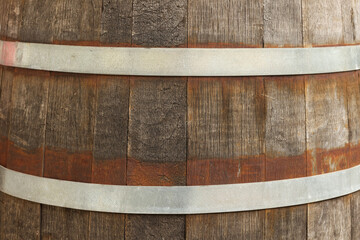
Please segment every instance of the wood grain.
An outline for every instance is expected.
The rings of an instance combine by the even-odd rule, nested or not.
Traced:
[[[359,123],[360,115],[360,91],[359,72],[354,72],[350,74],[347,80],[347,95],[348,109],[349,131],[349,138],[350,152],[349,167],[353,167],[359,165],[360,165],[360,121]]]
[[[155,47],[164,47],[187,46],[187,0],[179,0],[175,1],[167,0],[163,1],[157,0],[133,0],[133,25],[132,42],[134,46]]]
[[[60,1],[54,1],[55,18],[56,22],[54,24],[52,35],[55,42],[65,43],[69,42],[70,43],[81,44],[81,42],[90,42],[90,45],[96,42],[100,41],[101,27],[101,19],[102,1],[98,0],[87,1],[75,0],[64,0]]]
[[[103,240],[111,240],[113,239],[120,240],[124,239],[125,227],[125,214],[115,214],[95,212],[91,212],[90,214],[89,240],[97,240],[95,239]]]
[[[107,44],[116,44],[122,46],[127,46],[131,45],[132,33],[132,1],[128,0],[103,0],[102,3],[101,28],[101,32],[100,41]]]
[[[186,129],[185,125],[186,117],[186,80],[177,78],[157,78],[133,77],[130,82],[130,103],[128,157],[127,185],[186,185]],[[184,216],[154,216],[128,215],[126,219],[126,238],[133,239],[145,238],[150,239],[166,239],[170,238],[180,239],[185,236],[185,221]]]
[[[332,74],[314,75],[306,77],[305,85],[306,103],[306,119],[307,165],[308,170],[307,173],[310,176],[344,169],[348,167],[349,151],[346,147],[349,141],[348,117],[347,102],[347,90],[346,83],[352,73],[340,73],[336,74]]]
[[[304,46],[334,45],[341,44],[347,44],[354,43],[354,28],[353,21],[351,18],[353,10],[352,1],[336,0],[317,1],[303,0],[302,4],[303,20],[303,24]]]
[[[264,223],[264,217],[263,211],[254,211],[252,212],[235,213],[213,214],[195,215],[187,216],[186,239],[202,239],[206,240],[227,239],[237,239],[256,240],[263,239],[264,235],[263,229]]]
[[[351,197],[351,232],[352,240],[360,239],[360,197],[360,191],[357,192],[352,194]]]
[[[236,0],[224,1],[202,0],[190,0],[188,4],[188,21],[189,47],[258,47],[263,45],[263,0],[259,1],[244,0],[240,1]]]
[[[40,240],[40,204],[30,202],[23,200],[7,195],[3,193],[0,193],[0,224],[0,239],[7,240],[22,240],[27,239],[36,240]]]
[[[360,0],[354,0],[353,8],[351,14],[352,18],[352,22],[354,29],[354,33],[355,43],[360,43]]]
[[[188,84],[188,160],[187,181],[188,185],[217,184],[227,184],[243,182],[265,181],[264,135],[265,125],[265,107],[264,84],[262,78],[250,78],[224,78],[220,79],[210,78],[190,78]],[[224,237],[228,239],[260,239],[259,236],[263,236],[264,212],[245,212],[229,214],[187,215],[187,238],[192,239],[218,239]],[[236,164],[223,164],[232,162]]]
[[[264,0],[264,47],[300,47],[303,45],[302,24],[302,0],[279,0],[275,1],[269,0]]]
[[[0,15],[1,13],[0,22],[0,38],[4,39],[17,40],[19,35],[19,28],[21,20],[22,1],[20,0],[2,0],[0,4]]]
[[[6,166],[8,149],[8,143],[9,125],[10,117],[11,99],[13,79],[13,69],[5,67],[3,67],[2,77],[1,81],[0,104],[0,163],[2,166]]]
[[[266,210],[265,235],[265,239],[272,239],[276,240],[285,239],[297,239],[301,240],[303,239],[307,239],[307,207],[308,206],[304,205],[299,206]]]
[[[68,75],[56,74],[50,83],[49,92],[49,101],[47,113],[46,136],[45,162],[44,175],[46,177],[82,182],[91,182],[91,165],[93,157],[92,152],[94,139],[93,139],[96,92],[96,81],[90,77],[79,75]],[[42,238],[47,239],[85,239],[88,234],[89,228],[89,212],[67,209],[42,205]]]
[[[350,200],[350,196],[347,196],[339,198],[330,200],[322,202],[310,204],[308,206],[308,239],[351,239],[351,221]]]
[[[17,70],[14,76],[12,92],[11,117],[9,124],[9,143],[7,163],[7,167],[13,170],[33,175],[42,176],[43,170],[43,163],[45,136],[46,114],[48,95],[49,79],[50,73],[24,70]]]

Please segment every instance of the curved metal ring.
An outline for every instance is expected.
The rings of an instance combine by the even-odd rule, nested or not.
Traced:
[[[171,187],[151,186],[119,186],[84,183],[58,180],[28,175],[0,167],[0,191],[18,198],[49,205],[83,210],[119,213],[142,214],[194,214],[228,212],[249,211],[254,210],[285,207],[316,202],[346,195],[360,190],[360,165],[349,169],[315,176],[293,179],[254,183],[199,186],[175,186]]]
[[[317,48],[249,48],[216,49],[210,48],[206,49],[188,48],[132,48],[110,47],[93,47],[58,45],[0,41],[0,65],[40,70],[77,73],[119,75],[168,76],[255,76],[278,75],[296,75],[340,72],[356,70],[360,70],[360,46],[327,47]]]

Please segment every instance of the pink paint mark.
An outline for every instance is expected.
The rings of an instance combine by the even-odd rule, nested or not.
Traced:
[[[1,61],[4,65],[9,66],[14,66],[16,55],[17,46],[16,42],[8,42],[4,41],[3,44],[2,48]]]

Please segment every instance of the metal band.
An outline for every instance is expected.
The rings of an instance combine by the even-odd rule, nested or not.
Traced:
[[[360,190],[360,165],[346,170],[309,177],[285,180],[254,183],[221,185],[197,186],[152,187],[142,186],[121,186],[94,184],[65,181],[33,176],[16,172],[0,166],[0,191],[19,198],[35,202],[62,207],[84,210],[118,213],[151,214],[192,214],[247,211],[283,207],[310,203],[329,199],[349,194]]]
[[[0,65],[50,71],[95,74],[128,75],[159,76],[247,76],[270,75],[292,75],[326,73],[349,71],[360,69],[360,46],[329,47],[319,48],[255,48],[243,49],[239,48],[223,49],[171,48],[137,48],[91,47],[58,45],[0,41]]]

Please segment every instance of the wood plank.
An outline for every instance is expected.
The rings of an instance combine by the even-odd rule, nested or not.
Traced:
[[[263,0],[258,1],[244,0],[217,1],[211,0],[190,0],[188,4],[188,17],[189,47],[258,47],[263,45]]]
[[[95,183],[105,184],[126,185],[126,165],[128,121],[129,87],[129,77],[105,76],[99,76],[97,82],[96,111],[95,122],[93,159],[92,166],[92,182]],[[106,213],[90,212],[90,232],[89,234],[91,239],[123,239],[125,228],[125,215],[121,214],[112,214]]]
[[[4,40],[5,38],[6,40],[7,31],[8,15],[9,9],[8,11],[9,3],[11,1],[6,1],[2,0],[4,1],[0,1],[0,39]]]
[[[126,165],[128,121],[129,89],[129,77],[99,76],[97,83],[96,110],[95,122],[94,143],[93,153],[94,157],[92,165],[92,182],[95,183],[105,184],[126,185]]]
[[[132,42],[134,46],[155,47],[164,47],[187,46],[187,0],[168,1],[150,0],[133,0],[133,27]]]
[[[307,166],[308,170],[307,173],[309,176],[319,174],[345,169],[348,165],[349,154],[348,143],[349,139],[348,118],[346,86],[348,80],[352,73],[339,73],[333,74],[314,75],[308,76],[305,82],[306,100],[306,114],[307,158],[308,162]]]
[[[300,47],[303,45],[302,38],[302,10],[301,6],[302,4],[301,0],[279,0],[275,1],[269,0],[264,0],[264,47]]]
[[[18,37],[19,27],[21,20],[21,16],[20,16],[22,8],[22,1],[20,0],[7,0],[5,1],[1,1],[0,4],[0,37],[1,39],[5,39],[16,40]]]
[[[224,239],[239,239],[254,240],[263,239],[264,232],[261,230],[264,225],[264,217],[263,211],[255,211],[251,212],[235,213],[213,214],[195,215],[187,216],[187,226],[186,239],[205,239],[209,240]]]
[[[304,205],[299,206],[266,210],[266,218],[265,227],[266,225],[265,234],[265,239],[272,239],[276,240],[285,239],[283,240],[290,239],[297,239],[301,240],[307,238],[307,207],[308,206]]]
[[[87,1],[75,0],[64,0],[60,1],[55,1],[54,3],[55,17],[56,21],[54,23],[52,35],[53,39],[56,43],[67,43],[74,44],[78,45],[82,43],[92,45],[96,44],[100,41],[101,27],[101,21],[102,1],[100,0]]]
[[[351,234],[352,238],[350,239],[355,240],[360,239],[360,197],[360,191],[357,192],[352,194],[351,197]]]
[[[0,206],[0,239],[9,240],[22,240],[27,239],[36,240],[40,240],[40,204],[30,202],[23,200],[7,195],[3,193],[0,193],[1,197]]]
[[[101,32],[101,36],[100,37],[101,43],[111,44],[115,44],[121,46],[127,46],[131,45],[132,31],[132,1],[126,0],[104,0],[102,4]]]
[[[130,82],[130,104],[129,129],[127,185],[186,185],[186,80],[181,78],[133,77]],[[156,216],[128,215],[126,219],[126,238],[135,239],[146,237],[148,239],[158,239],[162,238],[167,239],[181,239],[185,237],[185,217],[180,215],[178,216],[166,216],[168,215]]]
[[[244,182],[265,181],[265,160],[264,156],[265,148],[264,144],[265,132],[265,108],[264,83],[262,78],[245,77],[241,78],[189,78],[188,83],[188,158],[187,181],[188,185],[227,184]],[[264,211],[257,212],[245,212],[229,214],[187,215],[187,238],[192,239],[217,239],[221,238],[234,239],[261,239],[263,235]]]
[[[21,16],[22,20],[20,26],[20,31],[18,40],[28,42],[51,43],[53,38],[53,26],[55,23],[55,1],[49,0],[29,0],[24,2],[22,6]]]
[[[309,215],[308,220],[308,239],[351,239],[351,221],[350,200],[350,196],[343,197],[321,202],[310,204],[308,206]]]
[[[93,157],[92,151],[93,147],[94,137],[93,138],[96,92],[96,81],[92,76],[56,74],[50,83],[49,92],[49,99],[47,115],[45,161],[44,176],[47,177],[80,182],[91,182],[91,165]],[[43,205],[42,208],[42,225],[41,234],[43,238],[54,239],[85,239],[89,232],[89,212],[74,210]]]
[[[265,78],[266,113],[266,136],[265,140],[266,152],[266,181],[304,177],[307,175],[306,161],[305,122],[305,103],[304,76],[295,76],[293,77],[271,77]]]
[[[360,0],[354,0],[353,8],[351,13],[354,29],[354,33],[355,43],[360,43]]]
[[[354,42],[354,34],[353,23],[351,17],[352,1],[336,0],[317,1],[303,0],[302,8],[303,16],[303,24],[304,46],[311,46],[333,45],[342,44],[349,44]]]
[[[2,79],[1,81],[0,104],[0,165],[6,166],[8,149],[8,141],[9,125],[10,115],[11,99],[13,79],[13,69],[5,67],[3,67]]]
[[[348,121],[347,98],[347,81],[351,76],[352,73],[339,73],[337,74],[328,74],[308,76],[305,83],[306,105],[306,131],[308,170],[307,172],[309,176],[319,174],[335,171],[347,168],[349,156],[349,149],[348,145],[349,137]],[[351,234],[350,215],[350,205],[349,198],[346,197],[319,203],[308,204],[308,238],[313,239],[349,239]]]
[[[17,69],[15,73],[13,83],[11,113],[11,118],[9,124],[9,144],[7,162],[7,167],[16,171],[38,176],[42,176],[43,170],[43,163],[45,136],[46,113],[48,96],[49,79],[50,75],[48,72],[33,71],[27,70],[21,70]]]
[[[351,155],[349,161],[349,167],[353,167],[359,165],[360,165],[360,121],[359,123],[360,115],[360,78],[359,71],[349,74],[347,81],[347,94],[348,108],[349,130],[349,137],[350,153]]]

